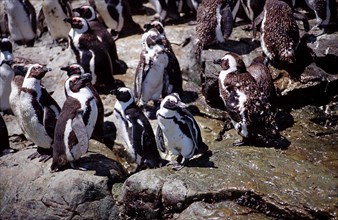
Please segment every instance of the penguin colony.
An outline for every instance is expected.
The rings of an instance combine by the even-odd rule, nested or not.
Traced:
[[[115,100],[113,120],[118,135],[122,139],[128,162],[138,164],[135,172],[146,168],[158,168],[165,165],[173,165],[173,170],[179,170],[188,164],[190,159],[197,155],[203,155],[208,151],[208,147],[204,142],[199,125],[182,100],[184,96],[182,75],[178,60],[165,33],[163,24],[169,20],[179,21],[183,12],[197,17],[196,31],[195,54],[198,59],[203,48],[216,43],[222,44],[230,36],[240,5],[250,21],[254,36],[259,28],[258,22],[261,15],[260,38],[263,55],[253,60],[250,66],[246,67],[240,55],[230,52],[225,52],[224,56],[214,61],[222,70],[217,74],[219,79],[219,94],[223,101],[234,128],[242,138],[234,146],[255,145],[261,140],[279,139],[279,132],[274,117],[276,95],[268,64],[280,63],[287,65],[297,62],[296,52],[300,40],[299,31],[290,2],[280,0],[252,1],[238,0],[173,1],[151,0],[157,13],[157,19],[144,26],[144,32],[141,39],[142,49],[134,80],[134,90],[117,83],[113,75],[126,73],[128,67],[124,61],[119,59],[115,41],[129,22],[133,23],[128,2],[123,0],[109,1],[89,1],[89,5],[85,5],[73,9],[68,1],[43,0],[39,20],[41,24],[45,22],[52,39],[58,42],[66,39],[77,63],[61,66],[59,71],[66,71],[68,77],[64,85],[66,100],[62,106],[58,105],[40,81],[50,70],[47,66],[39,63],[19,64],[13,57],[12,41],[18,45],[34,46],[36,36],[36,18],[34,9],[28,0],[4,0],[5,12],[8,17],[9,36],[1,36],[0,47],[0,110],[4,114],[14,114],[25,136],[37,146],[37,152],[29,156],[29,159],[39,158],[41,162],[52,158],[51,171],[60,171],[69,164],[75,169],[77,160],[88,151],[90,137],[104,142],[104,106],[98,93],[112,93]],[[315,13],[317,20],[317,26],[321,28],[329,25],[335,4],[331,0],[305,1]],[[1,154],[9,150],[8,135],[5,123],[0,114]],[[149,120],[157,120],[157,128],[155,134]],[[176,160],[164,158],[165,153],[177,156]]]

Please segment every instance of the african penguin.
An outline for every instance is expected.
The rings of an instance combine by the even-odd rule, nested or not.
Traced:
[[[164,46],[166,54],[168,55],[169,59],[168,67],[166,69],[169,85],[168,91],[163,95],[166,96],[167,94],[174,93],[172,92],[177,93],[181,96],[183,95],[183,90],[182,86],[183,82],[181,69],[177,58],[171,46],[170,42],[166,36],[164,28],[162,23],[158,21],[152,21],[151,23],[147,24],[144,25],[145,30],[148,31],[153,28],[157,29],[160,34],[162,37],[162,42]]]
[[[0,115],[0,156],[2,156],[6,154],[14,152],[14,150],[10,148],[8,133],[8,132],[5,121],[4,120],[1,114]]]
[[[265,3],[265,0],[239,0],[241,1],[241,5],[243,8],[244,9],[245,13],[250,20],[251,22],[251,27],[253,32],[253,36],[255,37],[257,28],[255,23],[255,19],[262,13]]]
[[[161,103],[160,109],[156,113],[158,124],[156,135],[157,145],[161,152],[165,152],[166,150],[165,142],[167,142],[167,149],[174,155],[180,156],[177,159],[178,163],[172,168],[177,170],[182,168],[188,161],[189,159],[198,154],[202,154],[208,150],[208,146],[203,142],[200,129],[196,121],[192,115],[187,109],[185,105],[180,98],[177,93],[172,93],[164,98]]]
[[[26,45],[30,47],[34,46],[34,42],[36,35],[36,15],[35,10],[31,3],[27,0],[23,1],[24,0],[5,0],[5,9],[8,19],[8,26],[10,34],[12,40],[19,45]]]
[[[96,12],[93,7],[89,6],[83,6],[73,9],[73,11],[78,13],[79,15],[87,20],[91,29],[93,32],[104,45],[106,47],[110,57],[113,68],[113,73],[116,74],[125,74],[127,70],[128,67],[126,63],[118,58],[118,56],[115,42],[112,36],[107,30],[103,23],[102,23],[97,19],[97,15]]]
[[[41,80],[49,70],[46,66],[38,64],[32,64],[29,68],[25,76],[20,93],[20,104],[19,106],[22,123],[28,139],[38,146],[37,152],[28,157],[32,159],[39,157],[44,161],[48,160],[50,158],[51,148],[53,141],[55,124],[60,112],[60,108],[54,99],[49,94],[45,88],[41,84]]]
[[[4,38],[0,40],[0,111],[4,112],[5,114],[10,113],[11,113],[10,103],[9,102],[9,98],[11,91],[11,82],[14,76],[14,72],[12,69],[11,65],[13,62],[12,45],[8,38]]]
[[[167,75],[166,69],[169,63],[169,57],[165,51],[165,48],[163,44],[163,38],[157,30],[154,28],[143,34],[142,39],[143,50],[141,51],[140,60],[136,71],[134,85],[134,92],[136,101],[143,107],[146,107],[147,104],[151,99],[154,103],[155,107],[158,107],[162,93],[168,90],[169,82]]]
[[[63,20],[64,19],[68,17],[72,17],[73,15],[71,10],[71,6],[70,1],[66,0],[43,0],[42,3],[42,10],[44,17],[48,30],[52,37],[52,38],[58,42],[66,41],[68,38],[68,34],[70,30],[71,26],[67,23],[64,23]]]
[[[202,51],[204,47],[217,43],[224,43],[227,38],[231,35],[234,23],[234,19],[237,12],[240,4],[239,0],[206,0],[202,1],[198,8],[197,13],[196,39],[194,43],[194,47],[196,57],[199,62],[200,60],[201,51]]]
[[[92,73],[93,80],[92,82],[95,87],[99,92],[103,92],[107,90],[111,90],[116,87],[115,80],[113,76],[113,70],[112,65],[109,54],[103,43],[98,39],[89,26],[88,22],[83,18],[77,17],[63,19],[64,21],[70,23],[72,28],[69,33],[69,39],[71,48],[74,53],[76,57],[76,61],[84,67],[85,71]]]
[[[240,56],[234,53],[228,52],[220,59],[214,61],[215,64],[219,64],[222,69],[219,75],[219,87],[220,95],[223,100],[226,107],[226,110],[231,119],[233,126],[242,137],[242,141],[236,142],[235,141],[234,146],[238,146],[248,144],[256,144],[256,141],[258,134],[271,137],[278,137],[278,130],[270,110],[270,105],[266,97],[259,89],[254,77],[246,71],[246,68],[244,63]]]
[[[261,36],[261,46],[264,53],[273,64],[290,64],[296,62],[295,52],[299,43],[299,30],[292,11],[291,7],[286,3],[280,0],[267,0],[264,9],[264,15],[261,28],[262,33]]]
[[[155,136],[152,128],[147,118],[143,113],[141,108],[137,106],[134,100],[133,92],[129,88],[125,87],[121,87],[114,91],[114,95],[116,96],[116,102],[114,108],[113,117],[113,121],[117,129],[117,135],[120,135],[125,144],[125,148],[128,153],[128,155],[133,163],[137,163],[138,167],[135,170],[140,170],[144,166],[151,168],[157,168],[162,166],[162,160],[156,146]]]
[[[102,141],[103,135],[104,115],[104,107],[101,99],[98,93],[94,87],[93,86],[91,82],[88,82],[86,86],[90,89],[94,96],[98,111],[98,114],[95,126],[92,137],[96,139],[97,140]],[[61,70],[66,71],[68,77],[75,77],[86,74],[82,66],[78,64],[75,63],[61,68]],[[66,88],[65,89],[66,98],[68,96]]]
[[[78,160],[81,156],[87,152],[89,147],[89,140],[92,134],[98,115],[98,110],[94,96],[91,90],[86,86],[91,80],[91,74],[89,73],[79,75],[75,75],[68,78],[65,83],[65,86],[67,97],[55,126],[55,131],[53,147],[53,161],[51,167],[51,171],[58,171],[70,162],[72,166],[74,161]]]
[[[176,0],[150,0],[150,2],[154,7],[158,15],[157,15],[160,22],[165,22],[163,21],[167,18],[170,18],[174,20],[178,20],[180,18],[179,11],[179,7],[182,3],[182,0],[178,1]]]

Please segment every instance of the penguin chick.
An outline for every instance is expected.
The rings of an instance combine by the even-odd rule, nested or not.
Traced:
[[[234,127],[242,137],[242,141],[233,143],[236,146],[247,144],[254,144],[258,134],[270,137],[274,137],[278,136],[278,130],[270,110],[270,105],[265,95],[260,90],[253,76],[249,73],[246,70],[245,64],[239,55],[229,52],[224,55],[221,59],[213,61],[215,64],[219,64],[222,68],[222,69],[219,75],[219,87],[220,95],[223,100],[226,107],[226,110],[230,117]]]
[[[267,0],[264,9],[264,15],[262,23],[261,46],[264,53],[273,64],[291,64],[296,62],[295,54],[299,41],[299,29],[295,20],[292,9],[288,4],[283,1],[279,0]]]
[[[157,168],[162,166],[163,162],[157,149],[156,144],[155,138],[152,127],[147,118],[142,111],[142,109],[136,105],[132,92],[129,88],[121,87],[113,92],[116,97],[116,102],[114,107],[113,118],[115,124],[117,129],[117,133],[121,136],[125,144],[126,151],[127,151],[131,161],[137,163],[137,166],[136,170],[140,170],[144,166],[151,168]]]
[[[97,17],[97,14],[93,7],[89,6],[82,6],[77,8],[73,9],[73,11],[79,13],[80,17],[85,18],[88,22],[90,27],[93,32],[104,45],[106,47],[111,59],[111,61],[113,68],[113,73],[116,74],[125,74],[128,68],[127,64],[123,61],[119,60],[118,56],[115,42],[112,36],[107,30],[103,23],[100,22]]]
[[[156,113],[158,124],[156,135],[157,145],[161,152],[165,152],[166,148],[174,155],[178,155],[177,162],[179,163],[174,165],[173,169],[178,170],[182,168],[187,163],[189,159],[198,154],[202,154],[208,150],[208,146],[203,142],[200,129],[196,121],[189,111],[186,108],[185,104],[181,100],[178,94],[174,93],[167,96],[162,100],[160,108]],[[165,146],[165,141],[167,142],[167,146]]]
[[[93,93],[94,97],[98,110],[98,115],[92,137],[96,139],[97,140],[102,141],[103,136],[104,116],[104,107],[101,99],[98,93],[90,81],[86,85],[91,91]],[[85,72],[82,66],[78,64],[75,63],[61,68],[61,70],[66,71],[69,78],[72,77],[77,77],[85,74]],[[65,91],[66,97],[68,96],[67,91],[65,86]]]
[[[37,153],[33,154],[28,157],[30,159],[41,157],[40,161],[45,161],[50,158],[51,148],[54,136],[54,131],[57,118],[60,113],[60,108],[54,99],[49,94],[45,88],[41,84],[41,80],[50,69],[43,65],[37,64],[32,64],[29,68],[23,82],[20,94],[20,113],[24,129],[28,137],[26,137],[38,146]]]
[[[65,89],[68,96],[63,106],[55,127],[55,131],[53,147],[53,161],[51,167],[51,171],[58,171],[63,167],[70,162],[73,167],[72,163],[77,160],[88,151],[89,143],[89,139],[92,134],[97,118],[98,113],[96,104],[93,93],[91,91],[86,85],[91,82],[91,74],[87,73],[87,74],[73,76],[67,79],[65,83]]]

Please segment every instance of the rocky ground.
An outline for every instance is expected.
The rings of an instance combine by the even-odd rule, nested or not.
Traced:
[[[211,62],[225,53],[224,49],[241,54],[246,64],[262,52],[259,46],[259,39],[253,40],[250,32],[243,31],[243,24],[239,22],[225,46],[206,49],[202,52],[203,65],[198,65],[193,58],[194,25],[190,21],[164,27],[169,40],[175,44],[191,39],[187,46],[172,45],[184,73],[184,100],[189,106],[200,126],[204,140],[209,147],[210,153],[202,157],[193,159],[186,168],[175,172],[169,167],[164,167],[154,170],[145,170],[129,176],[127,172],[132,169],[124,157],[120,141],[116,139],[116,132],[112,123],[111,116],[115,100],[112,95],[101,95],[105,110],[105,139],[104,144],[91,139],[89,152],[79,160],[79,164],[83,165],[88,169],[84,171],[69,169],[55,173],[48,172],[52,160],[42,163],[35,160],[28,160],[27,156],[35,150],[33,144],[24,139],[14,116],[8,115],[4,116],[9,132],[11,147],[19,151],[0,158],[0,219],[145,219],[261,219],[337,219],[338,135],[338,110],[337,105],[338,71],[336,67],[338,52],[338,33],[323,35],[306,45],[316,54],[317,59],[305,65],[297,79],[290,79],[287,71],[271,68],[279,98],[280,109],[276,116],[283,139],[277,143],[262,147],[246,146],[233,148],[232,143],[240,138],[234,129],[230,129],[220,138],[219,132],[222,130],[226,115],[217,104],[218,95],[214,95],[215,78],[214,73],[220,70]],[[52,69],[43,80],[44,85],[61,106],[64,99],[63,82],[66,75],[59,68],[75,61],[70,50],[54,45],[48,34],[37,41],[33,48],[15,46],[14,56],[30,58],[35,62],[46,64]],[[133,89],[133,80],[141,49],[141,34],[121,38],[116,41],[119,57],[127,63],[129,68],[126,74],[115,76]],[[152,18],[152,13],[148,15],[135,15],[133,19],[142,26]],[[156,129],[156,120],[151,120],[152,125]]]

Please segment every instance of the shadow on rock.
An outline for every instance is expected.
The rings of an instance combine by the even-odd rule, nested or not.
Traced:
[[[219,44],[210,46],[209,48],[214,49],[221,49],[227,51],[236,53],[240,55],[243,55],[248,54],[257,48],[260,47],[260,42],[257,40],[252,41],[252,38],[240,38],[240,40],[238,41],[226,39],[224,43]]]
[[[184,103],[191,103],[197,100],[198,98],[198,93],[193,91],[183,91],[183,93],[181,99]]]
[[[205,153],[198,157],[192,159],[188,161],[189,162],[185,165],[188,167],[202,167],[213,168],[217,168],[214,163],[215,162],[210,161],[210,157],[212,156],[212,151],[208,150]]]

